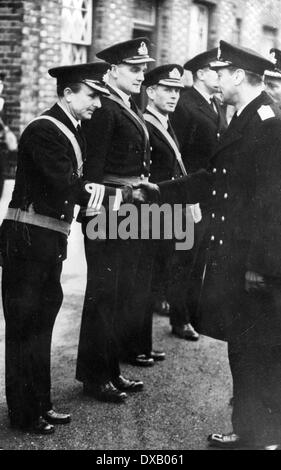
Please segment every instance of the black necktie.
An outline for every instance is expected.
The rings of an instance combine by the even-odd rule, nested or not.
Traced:
[[[167,125],[168,123],[167,131],[175,142],[177,146],[178,148],[179,146],[178,141],[175,133],[173,129],[169,120],[168,118]],[[182,171],[177,160],[178,159],[175,159],[174,172],[173,176],[176,178],[182,176]]]
[[[210,97],[210,103],[213,110],[217,115],[218,113],[215,100],[214,97]]]
[[[84,133],[82,130],[81,126],[78,124],[76,128],[77,135],[76,137],[82,152],[82,154],[84,154],[86,150],[86,142],[85,138]]]
[[[177,144],[177,140],[176,135],[173,129],[169,120],[169,118],[167,122],[168,126],[167,130],[170,135]]]
[[[138,114],[138,110],[136,104],[132,98],[131,96],[129,99],[130,106],[133,111],[137,114]]]
[[[76,128],[77,131],[80,136],[84,135],[83,134],[82,129],[79,123]]]

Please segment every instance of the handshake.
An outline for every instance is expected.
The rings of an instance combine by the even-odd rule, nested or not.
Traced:
[[[157,184],[146,182],[142,183],[134,184],[131,186],[126,186],[122,188],[122,197],[124,203],[160,203],[160,192],[159,188]]]

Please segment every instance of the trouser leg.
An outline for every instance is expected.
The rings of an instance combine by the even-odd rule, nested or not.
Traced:
[[[202,282],[203,275],[206,258],[206,252],[208,244],[208,236],[210,220],[210,215],[208,211],[202,210],[202,220],[194,226],[194,246],[189,250],[180,251],[175,249],[171,264],[171,268],[168,300],[170,304],[170,322],[172,326],[182,326],[190,322],[192,323],[196,320],[196,315]]]
[[[174,249],[174,242],[171,240],[153,240],[152,242],[154,245],[154,260],[152,272],[151,291],[151,296],[154,303],[154,307],[159,305],[159,307],[164,300],[167,300],[167,294],[169,283],[170,262]]]
[[[132,356],[137,344],[138,338],[143,321],[143,312],[144,306],[141,302],[141,297],[139,296],[141,289],[140,284],[136,290],[137,277],[139,264],[142,251],[142,240],[129,240],[123,241],[119,240],[119,250],[118,255],[119,259],[118,282],[118,303],[117,314],[115,320],[115,329],[118,341],[119,351],[122,358],[126,359]],[[138,282],[143,282],[140,278]]]
[[[38,383],[40,386],[40,391],[42,407],[42,411],[44,412],[52,409],[51,394],[51,353],[52,333],[56,318],[61,306],[63,298],[63,294],[60,279],[62,268],[62,263],[53,266],[44,285],[44,289],[42,295],[41,320],[38,326],[37,335],[38,340],[39,360],[41,364],[40,373],[38,379]]]
[[[50,332],[44,328],[46,324],[53,325],[53,317],[58,313],[50,313],[42,308],[45,300],[44,293],[50,273],[50,267],[43,263],[17,258],[10,258],[4,257],[2,284],[2,289],[4,313],[6,324],[6,393],[8,407],[11,419],[23,426],[30,425],[42,412],[42,377],[45,384],[45,394],[49,392],[50,381],[49,354]]]
[[[91,241],[85,237],[85,250],[87,262],[87,283],[83,309],[78,352],[76,378],[81,381],[87,383],[97,384],[106,382],[115,376],[120,374],[119,363],[119,357],[114,323],[117,307],[118,269],[118,251],[115,245],[115,241]]]
[[[257,444],[264,443],[279,442],[281,435],[280,409],[274,411],[272,408],[278,394],[280,401],[281,387],[280,357],[277,361],[275,348],[269,345],[242,345],[229,344],[229,359],[231,371],[233,379],[233,398],[234,396],[232,419],[233,429],[235,433],[244,438],[249,439]]]
[[[192,254],[190,250],[186,251],[177,251],[175,249],[171,260],[169,280],[168,297],[168,301],[170,305],[170,322],[172,326],[182,326],[190,321],[189,311],[187,301],[187,292],[190,268],[192,259]]]
[[[151,287],[153,268],[155,248],[151,240],[142,241],[142,248],[141,255],[139,260],[137,278],[136,276],[135,299],[135,307],[138,313],[138,316],[140,320],[140,325],[137,331],[138,335],[136,339],[135,355],[142,354],[150,355],[152,350],[153,338],[153,306],[151,294]]]

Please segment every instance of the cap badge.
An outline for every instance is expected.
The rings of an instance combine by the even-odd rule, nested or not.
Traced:
[[[179,80],[181,77],[181,75],[178,69],[176,68],[175,68],[169,72],[169,78],[171,79],[175,79]]]
[[[275,52],[273,52],[270,54],[270,58],[272,62],[276,65],[277,63],[277,58]]]
[[[138,55],[148,55],[148,50],[146,45],[145,42],[141,42],[140,47],[138,49]]]

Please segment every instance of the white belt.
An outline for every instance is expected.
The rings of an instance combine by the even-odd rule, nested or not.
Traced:
[[[68,236],[70,231],[70,224],[66,222],[58,220],[54,218],[47,216],[35,213],[31,204],[29,211],[24,211],[19,208],[8,208],[7,213],[4,219],[25,223],[60,232]]]
[[[104,176],[103,183],[106,184],[112,184],[116,185],[117,184],[122,186],[126,185],[139,184],[144,182],[148,182],[148,177],[142,176],[123,176],[107,174]]]

